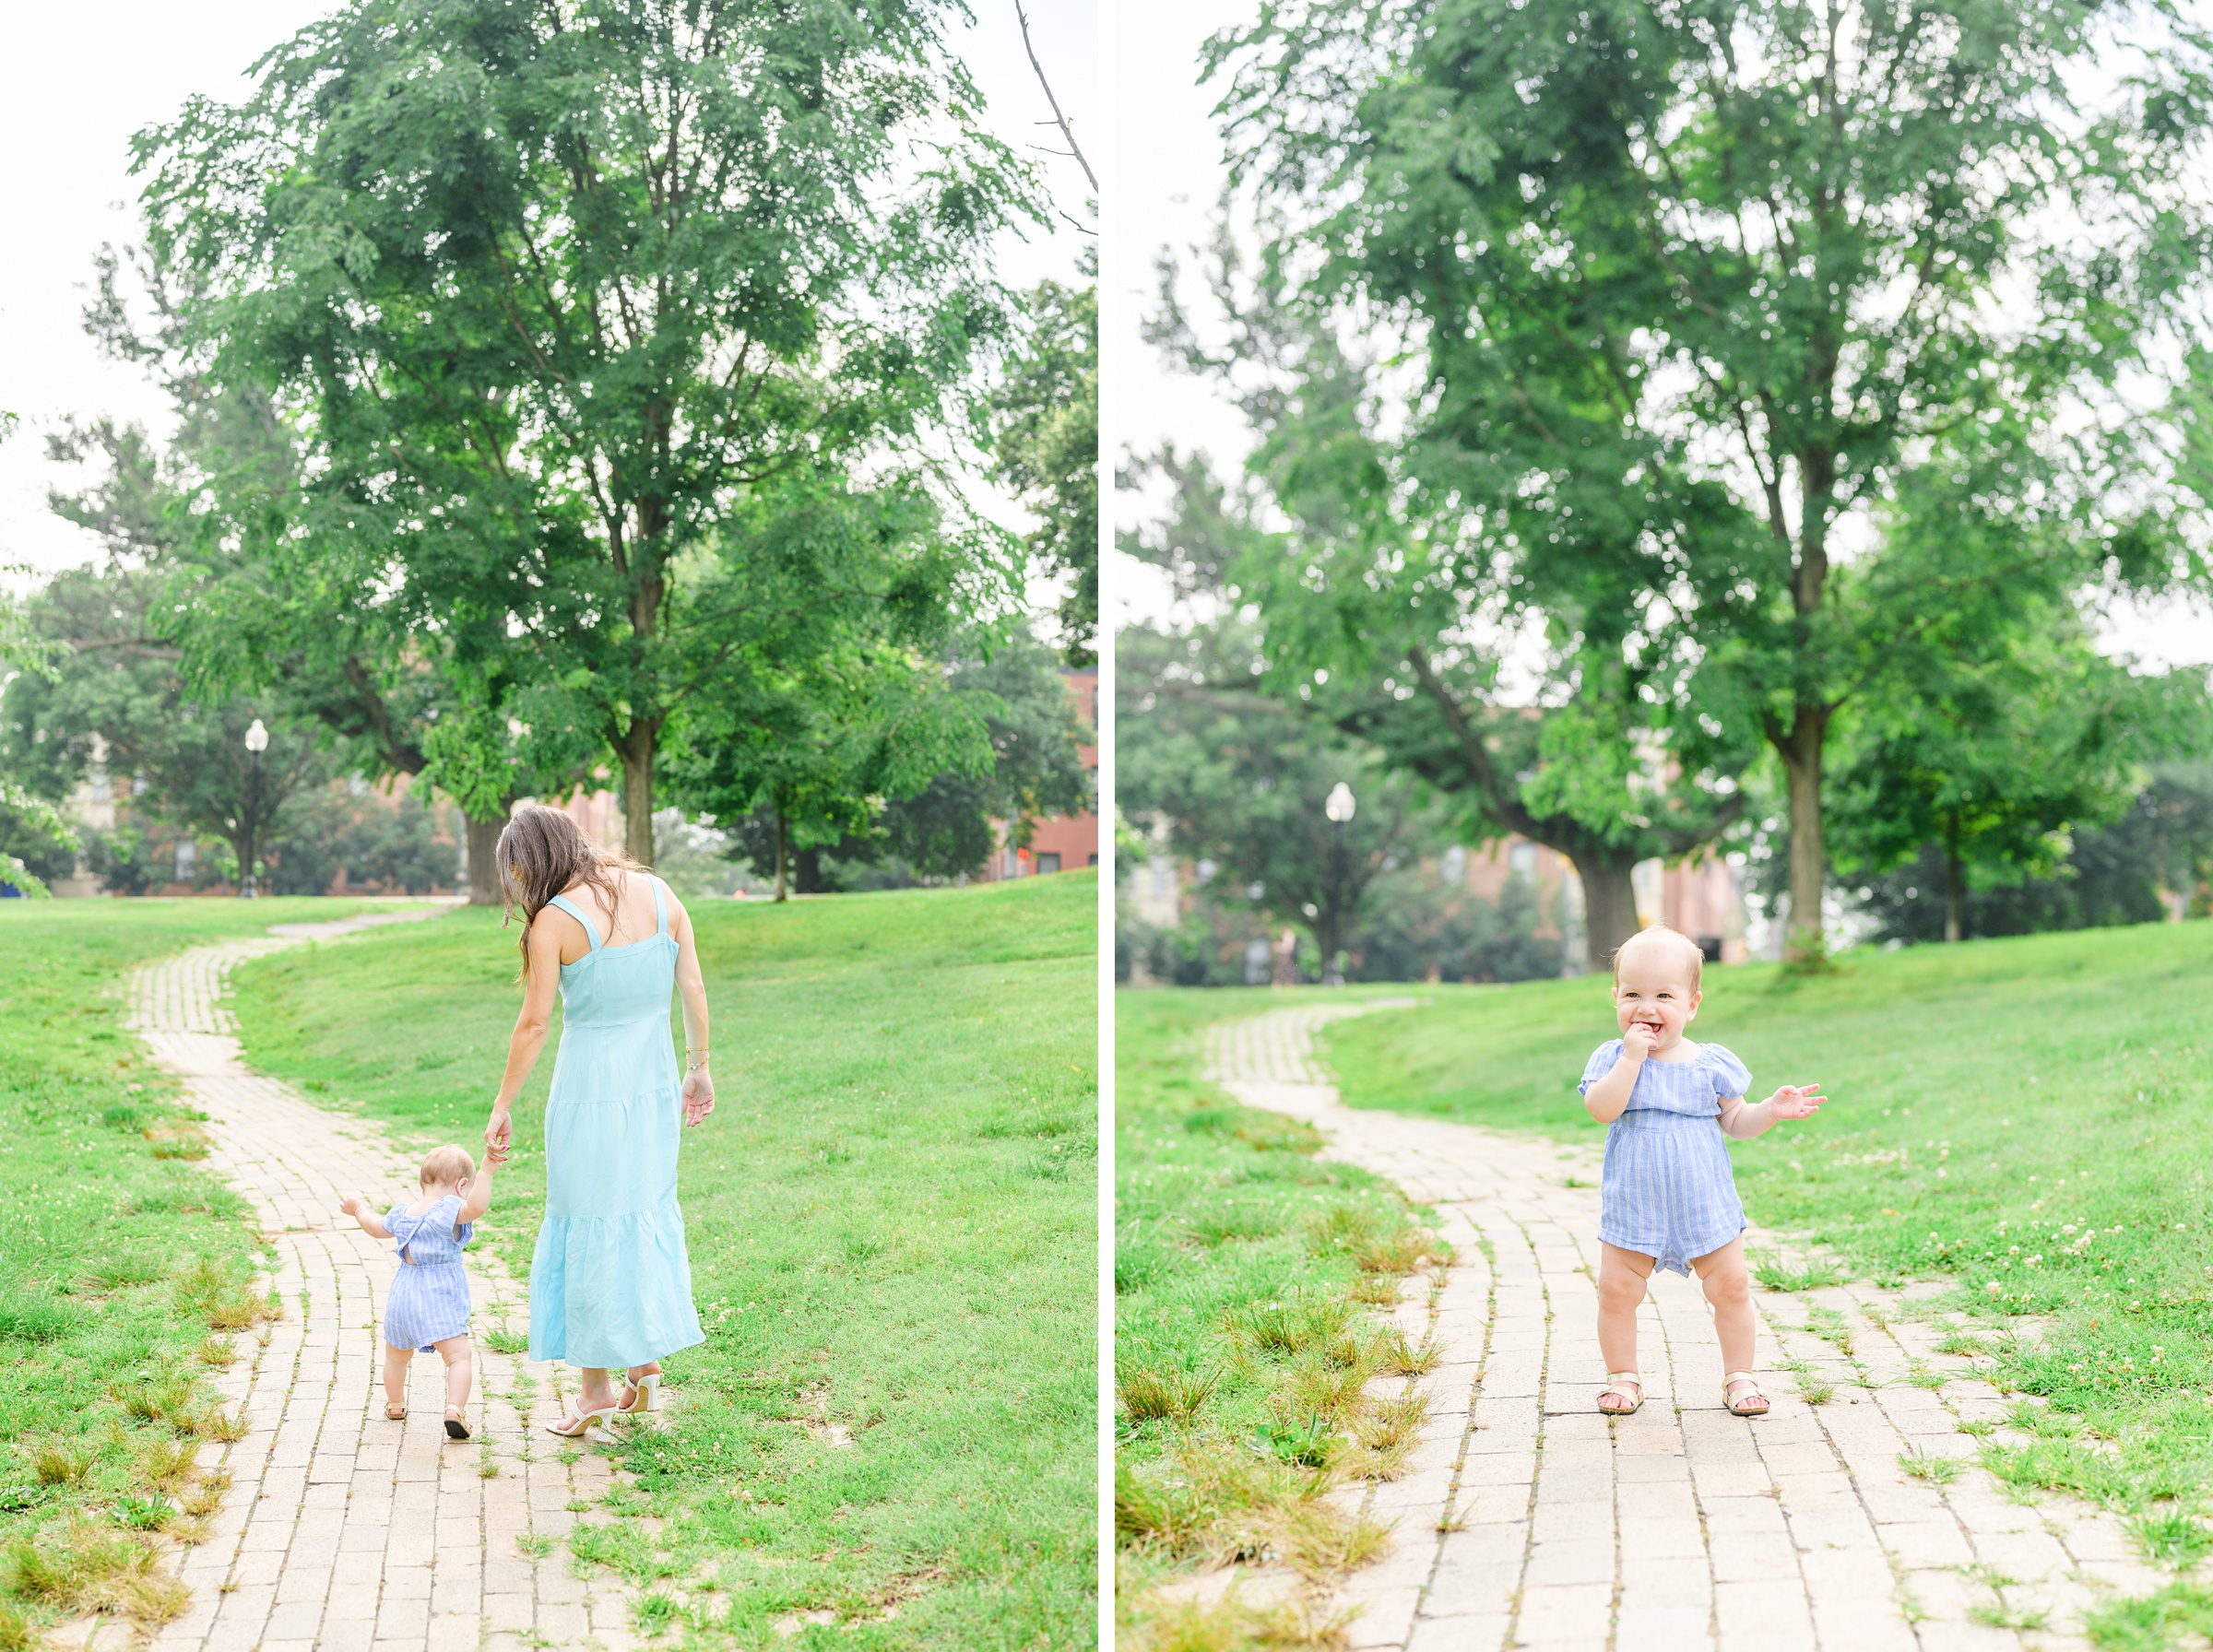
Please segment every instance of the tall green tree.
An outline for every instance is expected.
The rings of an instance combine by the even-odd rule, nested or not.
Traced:
[[[128,797],[131,813],[192,836],[228,842],[242,873],[279,844],[299,800],[335,771],[323,728],[273,695],[207,698],[195,692],[183,675],[178,650],[157,640],[152,609],[168,598],[165,578],[144,569],[112,562],[57,573],[28,604],[29,618],[55,664],[50,674],[18,674],[0,694],[0,771],[33,795],[58,801],[98,769]],[[258,718],[271,736],[257,761],[245,746],[246,731]]]
[[[1358,929],[1369,891],[1379,877],[1414,844],[1413,784],[1326,721],[1253,687],[1259,637],[1233,616],[1178,633],[1130,625],[1117,635],[1117,808],[1131,820],[1166,824],[1170,846],[1186,857],[1217,862],[1216,898],[1308,930],[1329,972]],[[1340,784],[1352,792],[1355,810],[1348,820],[1332,820],[1327,804]]]
[[[466,616],[454,606],[434,620],[423,614],[396,559],[361,544],[345,517],[325,509],[307,530],[314,496],[299,435],[262,385],[217,383],[185,343],[185,315],[194,308],[143,255],[102,249],[85,326],[108,356],[148,372],[171,397],[176,429],[159,448],[142,431],[101,420],[73,428],[52,442],[54,458],[98,466],[90,485],[52,500],[56,513],[100,536],[112,557],[132,559],[167,578],[167,597],[150,610],[157,636],[178,650],[183,676],[202,699],[275,692],[296,713],[323,722],[343,760],[370,776],[420,775],[453,746],[456,730],[506,726],[483,713],[486,691],[496,693],[513,662],[491,648],[492,667],[470,670]],[[498,903],[491,851],[519,783],[503,769],[497,788],[477,788],[467,800],[471,903]],[[483,769],[461,769],[464,783]]]
[[[621,771],[630,852],[651,862],[657,758],[683,701],[728,662],[724,614],[677,600],[687,558],[759,555],[726,527],[747,496],[811,467],[862,458],[927,476],[926,437],[983,417],[962,399],[980,344],[1005,332],[1005,304],[982,266],[990,236],[1036,207],[1027,169],[981,129],[975,88],[942,41],[949,10],[933,0],[867,7],[571,0],[524,9],[495,0],[364,0],[304,30],[262,60],[256,95],[234,108],[203,99],[139,142],[154,256],[206,298],[187,333],[218,380],[263,385],[290,406],[328,468],[320,489],[361,543],[388,548],[425,612],[498,616],[505,647],[530,655],[527,699],[512,710],[550,749],[604,751]],[[985,537],[954,537],[966,565],[984,560]]]
[[[1034,565],[1071,582],[1059,613],[1064,655],[1072,666],[1095,662],[1098,618],[1098,333],[1095,251],[1086,250],[1083,273],[1093,282],[1078,289],[1046,280],[1031,290],[1023,343],[994,395],[998,475],[1037,513],[1040,525],[1027,537]]]
[[[1528,336],[1526,349],[1556,361],[1590,351],[1644,408],[1643,425],[1695,435],[1688,451],[1762,525],[1761,540],[1675,570],[1659,592],[1685,620],[1696,655],[1776,755],[1788,785],[1792,863],[1789,951],[1817,958],[1825,869],[1823,774],[1830,726],[1897,613],[1867,603],[1843,549],[1932,443],[1992,419],[2011,437],[2013,465],[2039,466],[2038,509],[2072,517],[2078,532],[2022,542],[2064,560],[2058,572],[2010,557],[1976,576],[2050,589],[2081,582],[2083,548],[2098,547],[2121,578],[2152,588],[2201,572],[2129,478],[2145,445],[2142,419],[2112,420],[2109,440],[2061,441],[2050,416],[2072,396],[2119,407],[2109,388],[2154,360],[2147,342],[2202,289],[2207,243],[2202,193],[2189,172],[2207,130],[2207,38],[2178,15],[2120,4],[1991,8],[1956,0],[1903,9],[1856,0],[1822,8],[1746,0],[1681,10],[1634,0],[1425,0],[1387,8],[1360,0],[1297,0],[1215,41],[1214,62],[1234,66],[1224,107],[1242,180],[1288,219],[1317,300],[1354,297],[1411,321],[1435,383],[1448,384],[1460,344],[1528,289],[1530,272],[1566,300],[1549,344]],[[2132,24],[2157,27],[2162,45],[2120,75],[2107,73]],[[2077,108],[2063,88],[2105,83],[2099,108]]]

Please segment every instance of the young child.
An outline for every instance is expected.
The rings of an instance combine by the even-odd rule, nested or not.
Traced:
[[[389,1420],[405,1419],[405,1378],[414,1351],[436,1351],[444,1361],[447,1375],[446,1434],[456,1441],[470,1438],[463,1415],[472,1381],[472,1350],[467,1335],[471,1296],[460,1253],[489,1205],[494,1165],[491,1160],[477,1170],[469,1154],[456,1145],[437,1148],[425,1158],[420,1173],[421,1196],[408,1206],[396,1206],[380,1220],[357,1198],[345,1198],[340,1208],[373,1237],[395,1240],[401,1263],[389,1291],[384,1322],[384,1375]]]
[[[1749,1070],[1722,1045],[1693,1044],[1682,1035],[1699,1006],[1703,953],[1687,936],[1656,926],[1631,938],[1615,955],[1614,994],[1621,1036],[1594,1052],[1579,1086],[1592,1117],[1609,1126],[1602,1174],[1598,1334],[1608,1374],[1597,1408],[1611,1416],[1634,1413],[1645,1398],[1636,1363],[1636,1315],[1654,1266],[1688,1277],[1694,1268],[1713,1310],[1724,1371],[1723,1405],[1738,1417],[1763,1416],[1769,1405],[1753,1375],[1755,1336],[1743,1237],[1746,1224],[1723,1138],[1748,1140],[1781,1120],[1810,1117],[1823,1100],[1817,1084],[1782,1087],[1762,1103],[1746,1104]]]

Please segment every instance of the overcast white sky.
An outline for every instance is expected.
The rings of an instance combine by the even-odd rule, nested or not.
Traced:
[[[159,392],[134,370],[103,360],[79,325],[95,254],[102,243],[136,239],[128,141],[135,130],[172,118],[194,92],[237,100],[250,89],[243,73],[260,53],[334,7],[325,0],[225,0],[221,6],[175,4],[175,0],[113,0],[88,6],[14,5],[8,18],[9,60],[18,66],[0,108],[0,150],[15,159],[0,176],[0,221],[10,225],[10,248],[0,266],[0,406],[23,422],[0,450],[0,561],[52,571],[96,555],[96,543],[46,509],[47,489],[69,476],[45,460],[45,434],[68,416],[109,415],[163,430],[167,412]],[[1024,51],[1013,0],[972,0],[977,21],[958,42],[987,98],[999,136],[1016,144],[1061,148],[1044,99]],[[1061,105],[1089,152],[1098,98],[1098,10],[1095,0],[1029,0],[1032,37]],[[1064,226],[1052,235],[1003,248],[998,273],[1014,285],[1072,276],[1081,237]],[[1088,190],[1074,161],[1040,156],[1058,199],[1079,217]]]
[[[1257,17],[1259,0],[1115,0],[1108,25],[1114,35],[1114,179],[1103,266],[1103,364],[1110,388],[1106,419],[1111,456],[1154,452],[1165,442],[1209,452],[1221,470],[1234,471],[1250,446],[1241,418],[1208,384],[1172,371],[1138,335],[1142,317],[1157,310],[1157,258],[1166,248],[1189,265],[1189,248],[1206,240],[1227,171],[1213,109],[1219,90],[1198,83],[1200,47],[1213,34]],[[2160,611],[2116,614],[2108,645],[2155,665],[2213,664],[2213,611],[2178,605]],[[1110,612],[1133,620],[1159,619],[1169,609],[1165,582],[1154,571],[1117,555],[1109,561]],[[1113,518],[1125,527],[1157,512],[1158,499],[1139,495],[1118,498]]]

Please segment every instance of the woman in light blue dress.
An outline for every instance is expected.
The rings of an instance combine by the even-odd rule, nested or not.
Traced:
[[[508,1153],[511,1107],[543,1046],[558,989],[564,1022],[546,1110],[547,1204],[530,1273],[530,1357],[581,1366],[577,1408],[550,1428],[564,1437],[581,1437],[617,1415],[655,1410],[663,1357],[704,1340],[693,1305],[677,1181],[680,1126],[696,1126],[713,1111],[704,988],[687,913],[657,879],[590,843],[562,810],[525,805],[504,828],[496,852],[504,895],[522,908],[525,1001],[485,1139],[494,1163]],[[690,1055],[680,1082],[669,1030],[671,989],[680,991]],[[609,1378],[613,1369],[627,1374],[620,1390]]]

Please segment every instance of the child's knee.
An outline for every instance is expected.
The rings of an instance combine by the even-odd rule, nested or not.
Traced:
[[[1647,1292],[1647,1280],[1628,1268],[1602,1269],[1598,1289],[1602,1308],[1610,1311],[1632,1311],[1641,1304]]]
[[[465,1336],[448,1339],[436,1345],[437,1351],[447,1366],[467,1362],[471,1354],[470,1343]]]
[[[1747,1270],[1739,1263],[1734,1266],[1720,1266],[1710,1271],[1702,1281],[1704,1292],[1710,1304],[1717,1307],[1733,1307],[1749,1304],[1749,1285]]]

